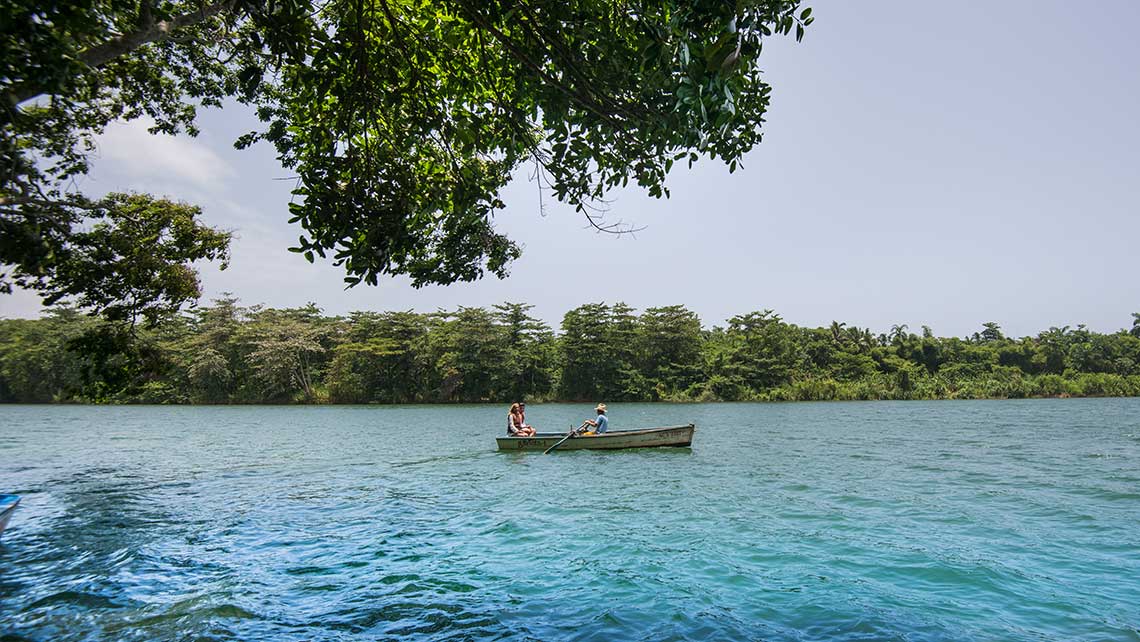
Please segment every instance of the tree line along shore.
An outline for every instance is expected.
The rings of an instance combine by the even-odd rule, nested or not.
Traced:
[[[996,323],[986,323],[968,338],[938,337],[925,325],[917,333],[900,324],[880,333],[834,321],[829,327],[808,328],[785,322],[770,309],[736,316],[723,327],[704,328],[696,314],[680,305],[635,310],[624,304],[589,303],[565,313],[558,332],[530,314],[531,305],[514,303],[425,314],[413,312],[355,312],[347,316],[324,316],[316,306],[280,309],[241,305],[228,296],[148,327],[109,323],[67,307],[50,308],[39,320],[0,319],[0,402],[149,403],[176,404],[339,403],[429,403],[579,400],[632,401],[754,401],[1007,398],[1074,396],[1140,396],[1140,314],[1133,314],[1131,328],[1101,334],[1083,327],[1052,327],[1034,336],[1007,338]]]

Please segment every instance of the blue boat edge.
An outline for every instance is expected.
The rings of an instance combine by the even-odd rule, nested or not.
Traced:
[[[0,494],[0,535],[5,530],[20,501],[20,496],[12,494]]]

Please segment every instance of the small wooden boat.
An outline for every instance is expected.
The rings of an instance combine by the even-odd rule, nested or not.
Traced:
[[[5,529],[20,500],[19,496],[10,494],[2,494],[0,497],[0,534]]]
[[[557,451],[587,449],[614,449],[660,447],[690,447],[695,428],[694,424],[689,425],[631,430],[613,431],[592,435],[581,435],[570,438],[557,447]],[[544,451],[566,437],[566,433],[538,433],[531,437],[500,436],[496,439],[499,451]]]

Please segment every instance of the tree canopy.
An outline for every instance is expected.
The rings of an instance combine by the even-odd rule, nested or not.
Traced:
[[[228,297],[186,313],[165,317],[156,327],[127,332],[120,326],[57,306],[39,320],[0,320],[0,402],[280,403],[366,403],[567,401],[689,401],[992,398],[1140,395],[1140,338],[1129,329],[1100,334],[1083,327],[1052,327],[1033,336],[1010,338],[994,322],[963,338],[913,334],[898,324],[893,332],[880,334],[839,322],[820,328],[796,326],[769,309],[735,316],[723,327],[704,328],[697,315],[680,304],[637,311],[622,303],[589,303],[564,313],[558,334],[521,303],[420,314],[413,311],[355,312],[346,317],[324,316],[314,305],[292,309],[245,307]]]
[[[11,280],[49,292],[75,292],[87,283],[82,279],[51,289],[63,277],[58,267],[93,216],[113,216],[119,201],[94,202],[72,188],[74,178],[88,171],[94,138],[113,120],[150,117],[155,132],[196,134],[196,109],[234,99],[252,106],[263,125],[235,142],[240,147],[267,140],[298,180],[288,215],[303,231],[295,248],[311,261],[323,256],[344,267],[348,284],[375,283],[381,275],[408,275],[416,286],[476,280],[488,272],[503,277],[521,249],[493,227],[493,214],[505,206],[499,194],[517,168],[531,165],[542,185],[602,229],[614,230],[595,207],[609,190],[635,182],[657,198],[669,194],[664,180],[675,163],[713,157],[735,170],[744,154],[759,142],[770,93],[757,63],[766,37],[794,32],[798,40],[813,17],[797,0],[618,2],[599,0],[451,0],[430,3],[411,0],[91,0],[80,4],[4,0],[0,52],[0,261],[11,266]],[[176,265],[222,256],[218,236],[200,225],[180,252],[162,259]],[[171,202],[151,198],[151,207],[166,207]]]

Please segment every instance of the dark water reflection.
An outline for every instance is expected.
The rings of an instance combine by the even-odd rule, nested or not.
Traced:
[[[493,432],[503,409],[484,407],[330,408],[143,408],[11,407],[0,409],[0,488],[25,495],[19,512],[0,542],[0,640],[197,640],[553,639],[1140,640],[1140,402],[1136,400],[1066,400],[1062,401],[751,405],[615,405],[611,415],[627,425],[699,424],[694,449],[564,453],[556,456],[494,452]],[[531,408],[532,419],[558,427],[579,420],[589,407],[549,405]]]

